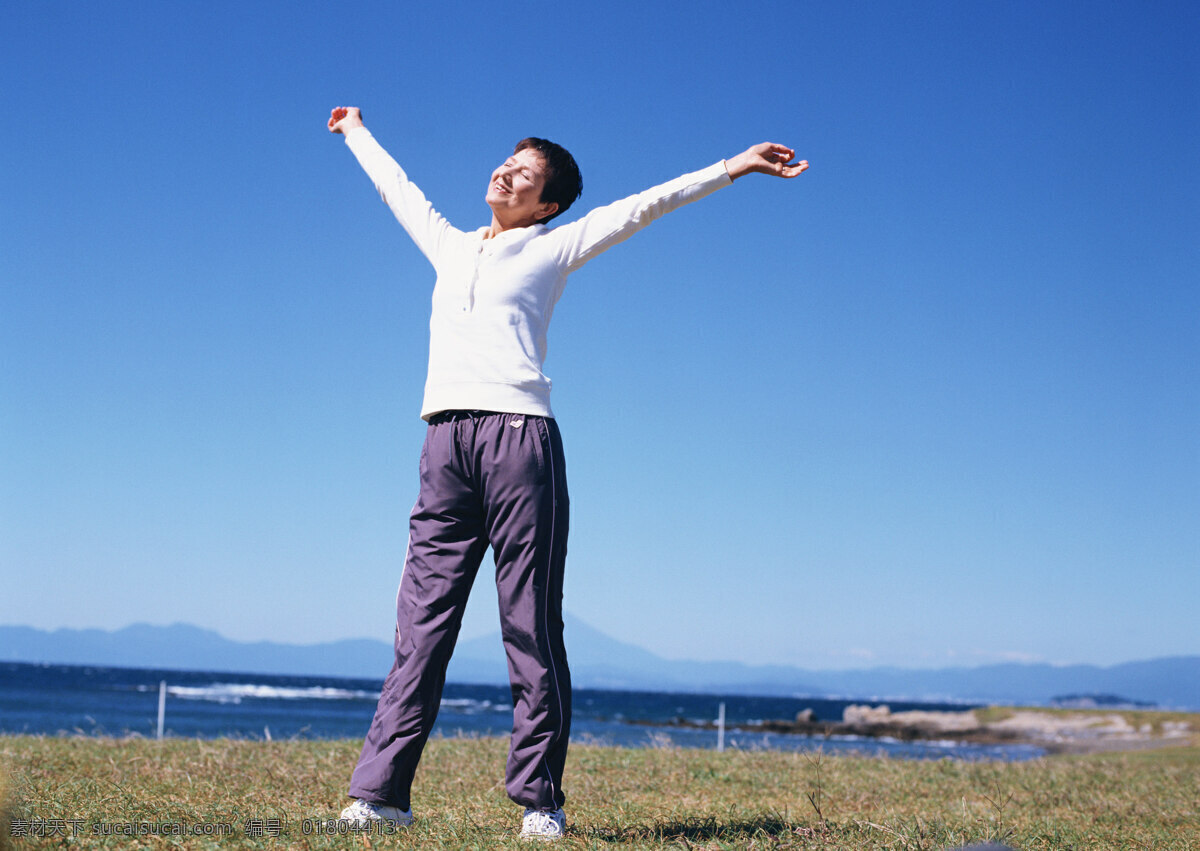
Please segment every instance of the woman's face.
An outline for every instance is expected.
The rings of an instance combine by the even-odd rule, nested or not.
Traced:
[[[492,173],[485,199],[497,220],[507,227],[521,227],[531,225],[557,211],[557,204],[553,202],[542,203],[541,194],[546,182],[545,165],[540,154],[536,150],[527,148],[516,153]]]

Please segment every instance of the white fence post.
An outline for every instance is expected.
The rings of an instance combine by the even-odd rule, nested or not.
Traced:
[[[164,733],[165,707],[167,685],[165,680],[161,680],[160,684],[158,706],[157,733],[157,739],[162,740]]]

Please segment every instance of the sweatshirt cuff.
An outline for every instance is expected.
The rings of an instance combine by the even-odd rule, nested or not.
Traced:
[[[702,176],[702,182],[706,184],[712,182],[718,187],[732,184],[733,180],[728,171],[726,161],[723,159],[700,172]]]

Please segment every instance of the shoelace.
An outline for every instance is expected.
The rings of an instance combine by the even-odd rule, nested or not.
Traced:
[[[530,828],[539,832],[544,832],[549,831],[552,827],[557,831],[557,823],[550,813],[540,811],[535,813],[531,814],[530,819],[531,823]]]

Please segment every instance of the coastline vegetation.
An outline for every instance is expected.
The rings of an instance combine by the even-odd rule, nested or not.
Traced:
[[[994,841],[1022,849],[1200,849],[1200,742],[1180,746],[1126,752],[1052,757],[1017,763],[906,760],[768,751],[714,751],[664,747],[637,749],[573,744],[567,771],[569,833],[560,848],[943,849]],[[344,790],[360,744],[349,740],[284,741],[0,736],[0,766],[6,814],[0,847],[283,848],[529,848],[517,838],[521,811],[507,800],[502,783],[507,741],[499,738],[451,738],[431,740],[414,786],[415,826],[388,835],[341,832],[330,824],[345,803]],[[129,829],[147,831],[130,843]]]

